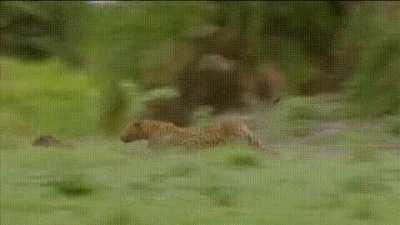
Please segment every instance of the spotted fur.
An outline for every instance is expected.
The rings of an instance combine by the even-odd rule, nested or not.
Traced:
[[[222,120],[218,122],[213,126],[207,128],[189,127],[177,127],[172,123],[153,120],[137,120],[129,123],[128,125],[121,135],[121,140],[126,143],[138,140],[149,140],[149,147],[156,146],[182,146],[188,148],[209,148],[225,144],[230,140],[244,138],[248,141],[249,145],[253,146],[259,150],[263,149],[261,142],[258,138],[255,137],[244,122],[235,120]]]

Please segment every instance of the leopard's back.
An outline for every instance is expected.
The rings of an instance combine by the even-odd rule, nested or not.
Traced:
[[[154,140],[151,140],[152,144],[157,143],[159,147],[166,146],[178,146],[190,149],[200,149],[216,147],[222,145],[227,144],[232,141],[244,139],[250,143],[249,139],[253,140],[254,136],[245,129],[236,129],[232,131],[227,131],[225,127],[217,126],[206,128],[182,128],[177,132],[166,133],[154,138]]]
[[[259,148],[261,147],[261,143],[252,133],[248,128],[246,124],[236,120],[226,120],[207,128],[189,127],[181,128],[183,127],[178,127],[171,123],[152,120],[133,121],[128,127],[125,132],[120,138],[125,142],[130,142],[135,140],[144,139],[149,141],[149,147],[165,147],[176,146],[194,149],[215,147],[226,143],[233,139],[246,139],[249,144]]]
[[[214,147],[224,142],[224,138],[222,134],[214,129],[198,128],[191,127],[187,128],[181,128],[173,132],[167,133],[167,132],[162,135],[156,136],[152,138],[149,142],[150,146],[167,147],[173,146],[182,147],[190,149],[194,149],[207,148]]]

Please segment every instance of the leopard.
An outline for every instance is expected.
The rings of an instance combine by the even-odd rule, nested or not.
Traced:
[[[174,147],[182,147],[186,149],[202,149],[211,148],[228,144],[229,141],[237,139],[246,140],[248,144],[258,150],[266,150],[259,138],[254,135],[247,125],[247,124],[240,120],[230,119],[222,119],[210,126],[206,127],[179,127],[170,122],[154,120],[148,120],[131,120],[120,135],[120,140],[125,143],[141,140],[147,140],[148,144],[147,147],[151,148],[176,146]]]

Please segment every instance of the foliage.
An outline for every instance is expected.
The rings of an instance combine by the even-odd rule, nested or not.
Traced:
[[[61,3],[51,2],[2,2],[0,5],[1,40],[0,38],[1,47],[0,52],[3,56],[12,56],[24,59],[40,60],[55,56],[65,59],[65,61],[73,65],[79,65],[82,63],[78,52],[79,46],[79,41],[82,33],[80,29],[83,20],[84,22],[85,4],[77,2],[72,3],[65,2]]]
[[[30,56],[38,59],[44,57],[57,56],[70,62],[80,61],[87,66],[82,71],[70,71],[65,68],[61,72],[69,75],[52,78],[50,74],[59,73],[53,61],[43,62],[42,66],[24,65],[13,64],[5,70],[18,76],[17,82],[32,81],[31,89],[39,90],[28,68],[35,67],[45,71],[40,81],[54,87],[51,93],[42,89],[42,113],[35,113],[31,106],[17,106],[14,110],[16,114],[28,116],[41,125],[41,130],[58,130],[62,133],[87,133],[89,128],[94,132],[95,126],[90,125],[81,130],[78,122],[72,122],[67,118],[63,126],[55,119],[45,119],[44,107],[46,98],[63,99],[63,88],[67,89],[82,81],[67,77],[85,73],[92,89],[97,89],[95,100],[97,108],[82,111],[94,113],[87,117],[80,115],[83,121],[101,120],[103,130],[115,133],[127,118],[140,111],[142,102],[137,96],[146,94],[142,88],[142,82],[149,72],[169,77],[172,73],[164,73],[162,64],[182,53],[177,50],[190,31],[209,23],[229,26],[240,31],[246,56],[244,60],[249,64],[271,59],[281,65],[288,81],[289,89],[291,94],[312,93],[319,88],[327,91],[332,84],[338,90],[338,84],[345,80],[343,87],[347,101],[345,113],[347,117],[378,116],[398,113],[400,104],[398,67],[399,43],[395,19],[399,15],[396,3],[389,9],[386,3],[342,3],[325,1],[316,3],[304,2],[236,2],[218,3],[174,2],[170,3],[118,2],[105,5],[70,2],[56,3],[9,2],[1,3],[1,51],[3,55],[21,57]],[[19,133],[38,133],[38,125],[24,129],[29,124],[17,119]],[[13,96],[20,90],[7,88],[7,99],[3,99],[9,109],[17,102]],[[53,117],[68,113],[68,118],[82,109],[60,108],[60,114],[52,113]],[[293,114],[313,114],[307,107],[295,106]],[[318,112],[320,117],[335,117],[326,112]],[[68,97],[74,90],[64,96],[74,102],[78,95]],[[298,126],[313,126],[304,120]],[[7,61],[3,61],[2,67],[6,67]],[[66,86],[60,87],[59,82],[63,82]],[[347,65],[340,64],[340,60],[345,61]],[[86,104],[80,97],[82,106]]]

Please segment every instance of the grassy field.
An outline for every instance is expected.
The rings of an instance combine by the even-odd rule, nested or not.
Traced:
[[[2,74],[0,85],[2,91],[0,119],[1,129],[0,138],[0,225],[7,225],[120,225],[124,224],[147,225],[228,224],[259,225],[319,225],[328,224],[361,225],[375,224],[396,225],[400,219],[398,211],[400,207],[400,121],[398,117],[389,117],[372,120],[362,120],[352,117],[338,95],[329,95],[310,98],[300,97],[286,97],[276,108],[259,110],[249,115],[251,126],[269,148],[280,152],[279,158],[272,158],[242,145],[221,147],[202,151],[182,152],[175,149],[153,152],[146,148],[144,142],[125,144],[120,142],[117,135],[104,136],[98,130],[100,97],[96,79],[87,72],[78,73],[67,72],[58,63],[22,65],[14,62],[6,62],[6,68],[11,72]],[[40,148],[31,146],[31,141],[42,133],[49,133],[72,145],[72,148]],[[130,113],[139,110],[140,100],[132,94]],[[204,124],[210,120],[206,113],[200,119]],[[124,87],[133,92],[127,82]]]
[[[399,156],[389,153],[382,153],[377,157],[361,159],[350,152],[324,158],[314,150],[318,147],[297,146],[295,152],[290,145],[276,145],[272,146],[281,152],[280,159],[271,159],[244,146],[231,146],[199,152],[183,153],[173,149],[162,152],[150,152],[143,147],[142,143],[127,145],[114,141],[94,140],[74,141],[75,149],[55,149],[35,148],[25,145],[13,150],[1,149],[1,225],[92,224],[256,224],[305,224],[310,225],[333,224],[397,224],[400,219],[400,171]]]

